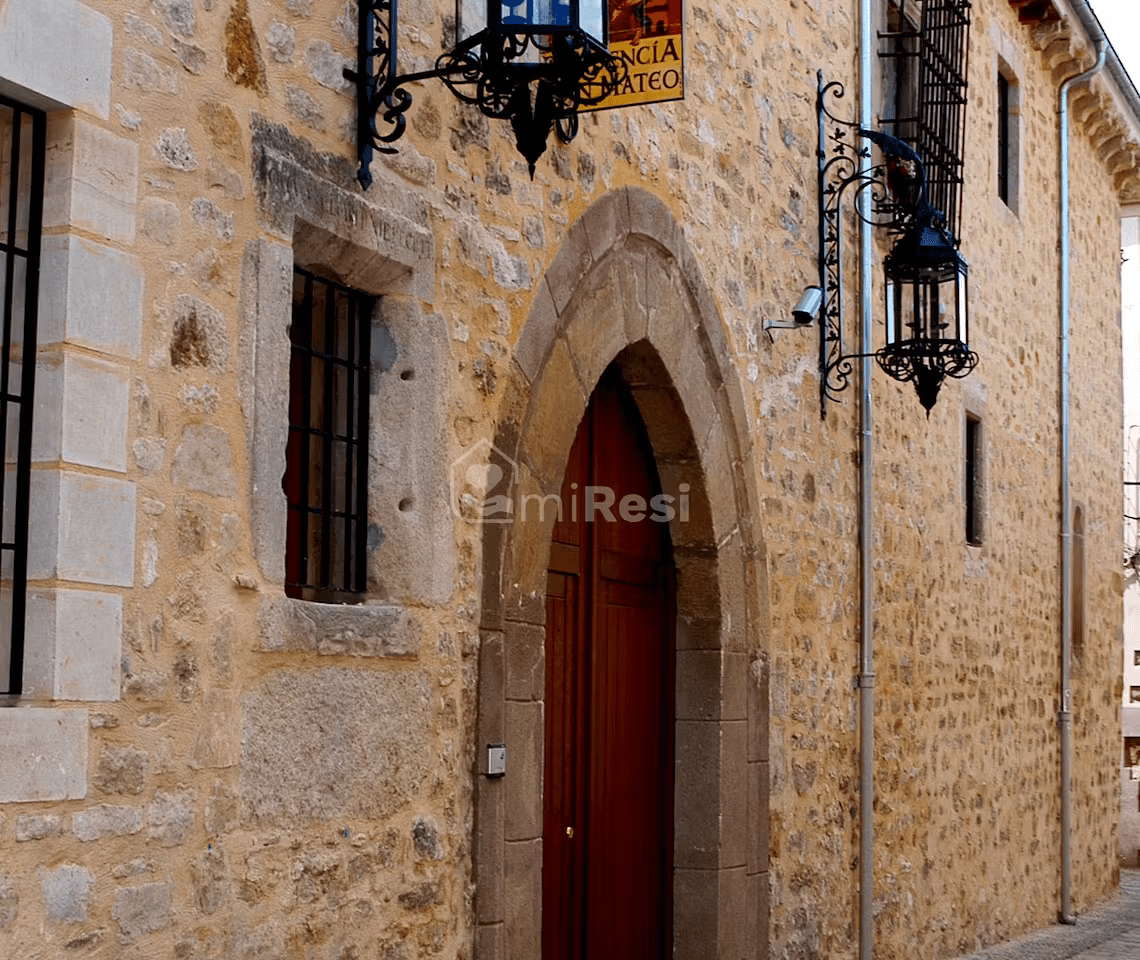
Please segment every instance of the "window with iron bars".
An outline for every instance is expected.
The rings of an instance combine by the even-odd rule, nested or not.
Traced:
[[[883,92],[880,122],[886,132],[913,144],[916,140],[919,108],[918,59],[920,34],[919,21],[920,12],[914,0],[888,0],[886,8],[886,31],[879,34],[881,42],[880,56],[883,66]]]
[[[373,298],[295,267],[291,332],[289,429],[283,485],[288,505],[286,540],[286,594],[310,601],[351,603],[362,601],[366,588],[368,415]]]
[[[911,143],[924,161],[930,204],[944,213],[947,231],[955,238],[960,217],[971,0],[889,0],[887,11],[887,31],[880,33],[880,56],[883,62],[886,85],[883,124],[886,131]]]
[[[24,654],[32,425],[45,158],[46,114],[0,95],[0,325],[0,444],[5,454],[5,466],[0,478],[0,685],[0,694],[15,696],[22,692]]]

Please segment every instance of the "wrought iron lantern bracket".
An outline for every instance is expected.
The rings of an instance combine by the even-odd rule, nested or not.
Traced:
[[[356,85],[357,113],[358,179],[364,189],[370,187],[373,152],[396,153],[392,144],[405,134],[407,112],[414,100],[406,85],[428,79],[441,79],[459,100],[475,105],[490,118],[510,120],[519,150],[527,160],[531,176],[552,129],[563,143],[571,142],[578,130],[577,110],[603,102],[625,79],[629,68],[592,37],[577,27],[546,26],[540,32],[504,25],[479,31],[438,57],[433,68],[401,75],[398,70],[398,0],[359,0],[358,9],[357,69],[344,69],[344,76]]]
[[[844,247],[843,211],[845,197],[854,196],[853,208],[858,216],[863,217],[862,194],[867,190],[881,201],[887,195],[883,168],[865,167],[862,162],[870,156],[870,148],[857,146],[854,141],[860,124],[841,119],[828,110],[828,96],[838,100],[845,96],[845,87],[838,81],[824,82],[823,72],[817,74],[818,161],[819,285],[822,292],[822,303],[819,318],[819,346],[821,418],[826,417],[827,404],[847,389],[854,371],[853,361],[869,355],[846,350],[843,307]]]
[[[910,147],[893,137],[861,129],[859,124],[838,117],[828,109],[829,99],[841,100],[846,92],[840,81],[825,82],[820,70],[817,89],[818,144],[819,286],[823,296],[819,315],[820,417],[826,418],[828,400],[837,400],[850,384],[855,360],[873,356],[887,375],[902,382],[914,382],[928,413],[944,376],[965,377],[977,364],[978,358],[957,335],[965,327],[964,315],[946,337],[939,316],[925,323],[887,320],[888,331],[885,345],[867,354],[848,350],[844,321],[845,230],[844,213],[848,199],[854,216],[899,238],[886,263],[889,283],[891,271],[916,284],[928,276],[940,280],[960,275],[961,295],[952,308],[965,310],[965,262],[959,255],[941,214],[927,203],[923,163]],[[882,164],[867,166],[870,148],[856,145],[857,136],[877,141],[887,157]],[[933,252],[937,262],[934,268],[912,255],[912,250],[924,255]]]

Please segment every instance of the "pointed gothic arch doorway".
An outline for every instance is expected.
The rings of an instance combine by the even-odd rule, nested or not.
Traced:
[[[645,427],[617,369],[612,366],[597,386],[575,437],[561,491],[561,518],[554,524],[546,592],[546,694],[543,811],[543,959],[551,960],[663,960],[672,954],[673,778],[674,733],[675,581],[668,521],[674,508],[661,487]]]
[[[483,526],[477,709],[473,868],[476,960],[542,960],[544,834],[545,598],[555,516],[540,505],[554,501],[561,488],[574,438],[595,385],[609,364],[618,367],[645,425],[664,492],[688,496],[689,515],[668,524],[676,574],[673,836],[671,956],[679,960],[753,960],[765,956],[768,935],[767,574],[746,402],[719,316],[680,226],[660,200],[641,188],[621,188],[604,195],[583,214],[552,261],[515,348],[509,385],[491,443],[515,470],[520,514],[511,522]],[[491,744],[505,744],[510,758],[505,776],[489,776],[483,760]]]

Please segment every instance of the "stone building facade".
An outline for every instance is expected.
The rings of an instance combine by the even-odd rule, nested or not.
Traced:
[[[1139,487],[1133,485],[1139,480],[1137,454],[1140,438],[1140,396],[1136,388],[1140,379],[1140,221],[1137,211],[1130,211],[1133,215],[1122,220],[1122,316],[1124,395],[1124,554],[1122,700],[1122,730],[1120,856],[1122,865],[1133,867],[1140,866],[1140,757],[1137,751],[1140,746],[1140,656],[1137,651],[1140,634],[1140,586],[1137,581],[1137,554],[1140,550],[1136,504]]]
[[[524,497],[557,494],[593,388],[612,366],[636,402],[664,492],[691,505],[669,526],[677,584],[671,935],[677,957],[855,958],[859,939],[859,423],[856,390],[821,419],[815,331],[764,331],[816,276],[816,70],[856,88],[859,5],[802,0],[686,10],[685,100],[585,114],[572,144],[551,143],[530,180],[509,131],[430,82],[418,85],[398,153],[375,156],[367,193],[355,181],[355,6],[309,0],[0,0],[0,96],[47,114],[22,694],[0,706],[0,939],[5,956],[535,959],[541,955],[546,588],[553,521],[474,524],[466,507],[493,466]],[[1054,921],[1060,904],[1061,535],[1058,320],[1058,87],[1094,62],[1094,38],[1067,0],[974,0],[962,230],[979,367],[925,416],[909,389],[875,374],[872,542],[875,657],[874,955],[948,957]],[[1072,102],[1072,486],[1081,556],[1073,666],[1072,902],[1079,913],[1116,887],[1121,628],[1119,222],[1122,205],[1140,203],[1140,116],[1132,93],[1109,71],[1076,88]],[[287,594],[291,333],[298,269],[369,298],[367,581],[359,604],[321,603]],[[456,30],[452,5],[415,0],[402,8],[402,68],[428,68]],[[981,423],[981,542],[964,537],[966,422]],[[1013,89],[1012,194],[996,193],[998,74]],[[489,778],[487,744],[506,745],[506,775]]]

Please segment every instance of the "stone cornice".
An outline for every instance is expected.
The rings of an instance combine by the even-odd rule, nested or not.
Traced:
[[[1061,18],[1060,12],[1051,0],[1010,0],[1010,4],[1018,11],[1019,21],[1023,23],[1035,23],[1056,21]]]
[[[1072,117],[1092,143],[1097,154],[1111,175],[1121,203],[1133,205],[1140,203],[1140,118],[1135,89],[1124,89],[1128,81],[1123,72],[1105,69],[1091,80],[1075,88],[1071,100]],[[1049,69],[1058,88],[1065,80],[1086,70],[1095,63],[1095,45],[1066,0],[1010,0],[1010,4],[1018,10],[1019,19],[1027,28],[1031,45],[1041,56]],[[1110,50],[1110,62],[1116,55]]]

